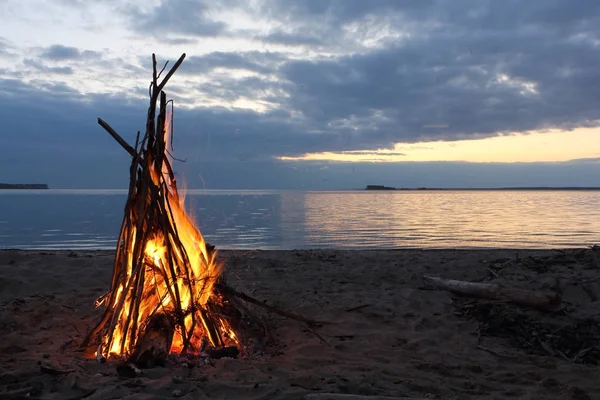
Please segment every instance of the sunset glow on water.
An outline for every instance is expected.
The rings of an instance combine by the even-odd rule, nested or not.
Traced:
[[[302,191],[231,191],[191,190],[186,199],[206,240],[219,248],[230,249],[360,248],[399,248],[412,247],[435,248],[470,247],[533,248],[577,247],[600,243],[600,191],[406,191],[384,192],[349,191],[314,192]],[[0,209],[12,211],[0,213],[0,247],[32,249],[41,248],[61,249],[94,248],[115,249],[125,191],[83,190],[49,190],[35,193],[0,192]]]

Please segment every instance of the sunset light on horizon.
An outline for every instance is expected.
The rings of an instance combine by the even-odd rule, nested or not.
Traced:
[[[439,141],[408,143],[397,143],[392,149],[362,150],[335,152],[308,153],[297,157],[277,157],[283,161],[330,161],[353,162],[420,162],[453,161],[498,163],[563,162],[567,161],[600,158],[600,128],[577,128],[571,131],[552,130],[539,132],[517,133],[478,139],[447,141]]]

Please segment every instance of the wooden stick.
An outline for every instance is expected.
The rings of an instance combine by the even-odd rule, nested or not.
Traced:
[[[445,290],[459,295],[496,300],[505,300],[517,304],[535,308],[549,309],[556,308],[562,301],[561,295],[555,293],[530,291],[521,289],[505,287],[498,284],[488,284],[440,278],[438,277],[424,276],[423,279],[426,284],[441,290]]]
[[[134,148],[125,141],[110,125],[100,118],[98,118],[98,123],[117,141],[131,156],[135,158],[137,157],[137,153]]]
[[[363,308],[365,308],[371,305],[371,303],[367,303],[369,304],[364,304],[354,307],[346,309],[345,311],[348,312],[359,310]]]
[[[285,317],[303,322],[309,325],[321,325],[328,324],[328,322],[312,320],[304,317],[300,315],[284,311],[255,299],[249,296],[242,292],[239,292],[228,286],[222,283],[214,284],[221,292],[235,296],[243,300],[265,309],[272,312]]]
[[[158,86],[157,90],[158,92],[162,91],[162,90],[168,81],[185,59],[186,55],[184,52],[182,55],[167,74],[160,84]]]

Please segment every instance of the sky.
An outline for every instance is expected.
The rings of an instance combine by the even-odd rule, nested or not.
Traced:
[[[173,154],[175,170],[188,187],[214,189],[352,189],[371,184],[410,187],[600,186],[600,2],[594,0],[499,1],[495,0],[288,0],[150,0],[143,2],[131,0],[2,0],[0,10],[0,150],[0,182],[48,183],[52,188],[127,188],[130,157],[96,122],[100,116],[132,144],[137,131],[144,129],[152,67],[151,56],[155,52],[160,65],[175,62],[184,52],[188,56],[164,90],[175,105]]]

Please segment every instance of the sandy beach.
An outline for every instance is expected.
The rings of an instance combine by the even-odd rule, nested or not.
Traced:
[[[94,300],[108,290],[112,271],[112,251],[30,251],[8,250],[0,252],[0,399],[204,399],[272,399],[335,398],[324,393],[405,398],[452,399],[600,399],[599,371],[600,341],[600,251],[589,249],[569,249],[561,251],[495,250],[258,251],[220,251],[228,282],[245,293],[275,306],[315,319],[331,322],[310,332],[302,323],[275,315],[268,316],[274,341],[267,346],[263,359],[216,359],[207,364],[183,363],[143,370],[140,376],[125,378],[118,375],[115,362],[100,363],[83,357],[77,346],[101,316],[102,310],[94,308]],[[424,286],[423,275],[485,283],[502,283],[509,287],[561,293],[563,302],[555,311],[541,311],[497,301],[460,298],[448,292]]]

